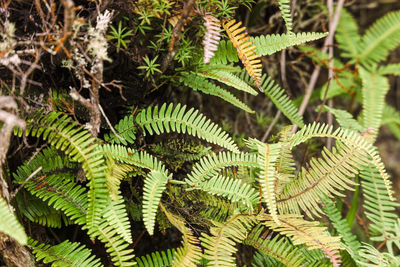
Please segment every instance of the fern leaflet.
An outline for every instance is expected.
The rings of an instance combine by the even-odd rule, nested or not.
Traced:
[[[217,50],[219,41],[221,37],[220,36],[220,21],[216,18],[213,16],[209,15],[205,15],[204,17],[205,21],[204,25],[206,29],[206,31],[203,42],[204,48],[204,57],[203,61],[206,65],[210,63],[210,59],[214,56],[214,51],[216,51]]]
[[[28,244],[27,243],[27,235],[26,235],[23,227],[19,222],[12,212],[10,210],[5,200],[0,196],[0,232],[4,233],[15,239],[16,241],[22,245]]]

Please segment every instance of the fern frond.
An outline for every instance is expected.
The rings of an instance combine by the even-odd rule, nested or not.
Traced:
[[[217,50],[219,41],[221,39],[220,34],[220,21],[216,18],[213,16],[209,15],[205,15],[204,17],[205,21],[204,25],[206,30],[205,35],[203,40],[204,50],[204,57],[203,61],[206,65],[210,63],[210,59],[214,56],[214,52]]]
[[[388,13],[381,18],[376,21],[366,32],[362,38],[362,41],[360,51],[361,51],[356,60],[364,64],[369,65],[385,60],[389,53],[389,51],[397,47],[400,43],[400,11],[394,11]]]
[[[343,189],[353,190],[351,186],[355,185],[351,178],[356,175],[367,160],[367,156],[363,151],[351,146],[338,143],[336,148],[334,148],[330,151],[324,147],[322,154],[322,159],[312,158],[310,162],[310,169],[303,168],[297,177],[290,183],[285,185],[277,200],[277,205],[281,213],[291,213],[300,214],[301,211],[305,211],[308,216],[316,215],[317,217],[322,211],[319,205],[321,198],[325,195],[331,198],[334,196],[344,196],[341,192]]]
[[[231,41],[229,41],[221,40],[219,43],[217,51],[216,51],[214,56],[211,60],[211,64],[222,64],[235,63],[239,61],[238,54],[236,49],[233,45]]]
[[[238,55],[245,67],[247,72],[253,79],[258,88],[262,91],[260,86],[261,80],[262,66],[260,56],[256,54],[256,47],[253,42],[248,35],[246,31],[246,27],[238,28],[243,24],[239,21],[237,24],[235,20],[228,21],[223,21],[223,26],[229,37],[233,45],[237,50]]]
[[[29,238],[28,243],[29,247],[32,249],[37,261],[42,261],[46,264],[52,263],[52,266],[68,267],[75,266],[95,267],[99,266],[103,266],[98,258],[93,255],[90,249],[89,249],[77,242],[71,242],[67,240],[57,245],[52,246],[44,244],[39,244],[38,241]]]
[[[276,166],[276,162],[280,151],[281,145],[280,143],[275,144],[271,144],[263,143],[256,139],[249,139],[248,143],[250,147],[256,147],[258,154],[258,164],[260,169],[259,180],[262,190],[262,194],[265,202],[272,217],[276,222],[279,226],[279,222],[277,216],[276,197],[275,192]]]
[[[117,201],[119,188],[121,181],[126,177],[127,173],[128,173],[133,170],[133,167],[127,164],[124,164],[116,163],[111,156],[108,156],[106,161],[107,161],[106,177],[107,181],[107,187],[111,197],[114,201]]]
[[[207,80],[209,73],[204,74],[192,72],[186,76],[181,77],[181,81],[187,86],[192,88],[192,89],[200,91],[206,94],[213,95],[218,97],[230,103],[235,106],[244,110],[250,113],[254,113],[254,111],[244,103],[232,94],[226,90],[215,84]]]
[[[103,217],[108,221],[109,226],[113,227],[116,231],[126,242],[130,243],[134,242],[132,240],[131,228],[123,197],[121,195],[118,190],[117,199],[115,200],[110,199],[108,204],[105,209],[103,213]]]
[[[188,175],[185,181],[189,186],[194,186],[201,183],[207,179],[214,176],[218,174],[221,169],[232,166],[237,166],[258,167],[258,162],[256,156],[251,154],[243,153],[236,154],[227,152],[221,152],[221,153],[209,155],[201,158],[199,162],[194,165],[192,171]]]
[[[178,248],[177,249],[174,255],[174,259],[171,265],[176,267],[185,266],[191,266],[196,267],[202,256],[202,253],[200,248],[198,239],[194,236],[191,230],[187,226],[186,228],[185,222],[182,218],[167,211],[161,203],[161,208],[171,224],[173,224],[183,235],[183,246]]]
[[[163,191],[166,189],[166,185],[170,177],[164,175],[164,173],[157,171],[151,171],[146,177],[144,182],[143,195],[143,207],[142,211],[143,215],[143,220],[146,228],[150,235],[153,235],[154,230],[155,220],[157,209],[160,202]]]
[[[174,107],[172,103],[168,105],[163,104],[159,110],[157,105],[153,109],[150,107],[146,110],[144,110],[138,114],[136,121],[142,128],[147,130],[149,134],[153,134],[153,130],[157,135],[165,132],[175,131],[179,133],[187,133],[215,144],[234,152],[239,152],[237,146],[229,135],[214,123],[213,123],[198,111],[193,108],[186,111],[186,106],[182,106],[179,104]]]
[[[361,41],[361,37],[359,33],[359,28],[354,18],[350,12],[349,13],[344,7],[341,12],[340,18],[338,26],[336,30],[335,37],[338,43],[338,45],[342,52],[341,56],[345,58],[350,58],[354,59],[358,57],[360,53],[359,45]]]
[[[365,209],[365,213],[367,217],[371,222],[369,226],[371,236],[371,240],[382,241],[387,240],[393,236],[397,217],[398,217],[395,213],[396,207],[400,206],[398,202],[390,199],[386,186],[375,166],[369,164],[361,170],[360,175],[362,179],[361,183],[365,200],[363,206]]]
[[[365,129],[354,119],[353,115],[346,111],[341,109],[336,109],[328,106],[324,106],[323,110],[332,113],[335,117],[340,127],[344,129],[347,129],[361,132]]]
[[[357,262],[360,266],[366,267],[385,266],[391,267],[400,266],[400,259],[397,257],[388,253],[383,252],[379,252],[376,248],[369,244],[365,243],[364,242],[362,246],[360,249],[359,253],[362,259],[361,260]]]
[[[357,261],[359,259],[358,252],[361,245],[356,236],[352,234],[349,226],[345,219],[342,219],[341,215],[339,211],[331,200],[324,200],[323,202],[325,205],[323,209],[327,216],[329,218],[337,232],[342,238],[346,247],[347,252],[349,253],[353,260]]]
[[[126,116],[118,122],[118,124],[114,126],[114,128],[117,133],[121,138],[117,136],[112,132],[109,133],[104,136],[105,141],[113,144],[114,143],[120,144],[121,143],[124,145],[133,144],[136,139],[135,132],[136,134],[136,127],[134,123],[134,117],[131,115],[127,116]]]
[[[326,254],[325,250],[331,252],[343,248],[340,242],[340,237],[334,237],[330,236],[326,228],[319,225],[320,223],[316,221],[307,221],[303,219],[301,215],[290,214],[278,215],[278,218],[280,222],[279,226],[271,216],[266,214],[261,214],[257,217],[264,222],[262,223],[267,226],[274,231],[278,232],[283,235],[289,236],[294,245],[298,245],[302,244],[306,245],[309,250],[316,249],[320,249]]]
[[[279,6],[279,8],[281,11],[282,18],[284,19],[286,27],[288,33],[291,33],[292,31],[292,18],[291,14],[290,5],[291,1],[289,0],[278,0]]]
[[[400,76],[400,63],[396,63],[398,64],[389,64],[381,66],[377,69],[377,74],[380,75],[391,75]]]
[[[276,235],[272,238],[264,236],[267,230],[262,226],[258,226],[252,230],[243,242],[246,245],[252,246],[265,255],[271,257],[275,259],[286,266],[296,266],[300,267],[306,262],[306,258],[300,252],[299,254],[299,249],[292,244],[285,238],[279,235]],[[272,265],[277,267],[277,264]]]
[[[276,52],[291,46],[293,46],[320,39],[326,37],[329,33],[304,32],[295,34],[294,33],[284,34],[279,34],[263,35],[257,36],[251,39],[254,43],[256,47],[256,53],[261,56],[270,55]]]
[[[289,98],[285,91],[268,76],[268,77],[264,74],[261,79],[261,87],[263,91],[270,99],[275,105],[292,123],[298,125],[301,129],[304,125],[303,119],[298,112],[298,108],[294,104]],[[247,74],[243,74],[243,79],[248,82],[251,80]]]
[[[98,239],[102,242],[106,244],[106,252],[110,255],[113,262],[115,266],[119,266],[123,267],[128,266],[134,266],[135,264],[133,261],[134,255],[132,249],[128,249],[129,244],[125,242],[123,238],[117,232],[114,227],[109,224],[107,220],[103,219],[98,226],[96,225],[95,233]]]
[[[82,167],[86,175],[90,182],[90,189],[88,195],[89,204],[88,206],[86,222],[90,235],[95,225],[99,223],[102,212],[107,202],[108,196],[106,185],[106,179],[104,171],[105,167],[103,155],[99,149],[95,139],[91,136],[89,132],[77,126],[71,119],[66,116],[62,116],[58,113],[53,112],[43,116],[37,117],[28,121],[27,124],[26,134],[37,137],[41,137],[46,140],[57,149],[59,149],[69,156],[72,161],[82,162]]]
[[[359,71],[362,82],[363,112],[362,110],[363,118],[363,125],[365,129],[372,127],[374,129],[372,138],[375,139],[377,135],[379,127],[380,127],[382,118],[382,114],[385,103],[385,97],[390,87],[389,84],[388,78],[367,72],[367,71],[360,67]],[[400,25],[400,19],[399,21],[399,27]],[[400,18],[400,12],[399,15]]]
[[[26,245],[27,243],[27,236],[22,225],[19,222],[12,212],[10,210],[5,200],[0,196],[0,232],[1,232],[13,238],[19,243],[22,245]]]
[[[137,267],[150,267],[148,266],[156,267],[160,267],[171,266],[174,258],[174,254],[176,253],[176,249],[167,249],[165,253],[165,251],[161,251],[161,254],[159,251],[153,252],[144,256],[138,257],[135,258],[135,262],[137,263]]]
[[[213,195],[221,196],[226,197],[233,202],[239,202],[247,207],[249,213],[253,213],[253,207],[256,206],[259,200],[258,192],[253,189],[249,184],[244,183],[240,180],[222,176],[218,175],[191,188],[198,189]]]
[[[304,127],[294,135],[292,137],[289,141],[291,149],[296,146],[312,138],[319,137],[330,137],[339,141],[347,145],[348,146],[352,146],[364,151],[370,157],[370,161],[377,169],[381,177],[384,181],[390,199],[394,200],[392,195],[391,182],[387,173],[384,165],[382,161],[376,148],[369,142],[365,139],[358,133],[354,131],[338,128],[333,133],[333,127],[326,124],[314,123]]]
[[[209,78],[214,79],[219,81],[238,90],[243,91],[249,93],[253,95],[257,95],[257,92],[247,83],[235,75],[230,72],[222,70],[211,70],[207,71],[201,71],[198,73],[207,78]]]
[[[208,266],[222,267],[225,266],[236,266],[233,254],[237,251],[236,244],[243,241],[251,227],[256,223],[256,218],[253,216],[235,215],[223,223],[214,222],[215,226],[210,228],[210,235],[203,233],[201,238],[200,236],[201,243],[204,248],[204,258],[209,260]]]

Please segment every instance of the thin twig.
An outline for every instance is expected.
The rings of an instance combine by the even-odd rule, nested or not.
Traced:
[[[12,193],[10,195],[10,200],[12,200],[16,195],[25,185],[29,180],[33,178],[36,174],[42,170],[42,166],[39,167],[27,177],[23,183]]]
[[[126,140],[117,133],[112,125],[109,120],[105,113],[100,104],[98,104],[99,109],[101,113],[105,119],[112,132],[113,132],[115,136],[119,138],[121,141],[125,141]]]
[[[274,126],[278,120],[281,114],[281,112],[282,111],[278,110],[273,120],[269,126],[267,130],[261,140],[262,142],[266,142],[267,139]]]

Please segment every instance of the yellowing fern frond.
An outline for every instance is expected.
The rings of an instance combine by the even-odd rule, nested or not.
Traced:
[[[261,92],[263,91],[260,85],[261,81],[262,67],[260,56],[256,54],[256,47],[253,42],[248,35],[246,31],[246,27],[240,27],[242,23],[239,21],[237,24],[235,20],[229,21],[223,21],[223,26],[229,37],[233,45],[237,50],[239,58],[245,66],[246,70],[253,79],[255,83]]]

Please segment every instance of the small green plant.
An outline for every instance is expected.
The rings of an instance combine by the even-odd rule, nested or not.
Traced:
[[[158,56],[154,57],[156,58],[150,59],[147,55],[143,58],[145,65],[137,67],[139,68],[137,69],[143,69],[145,72],[145,77],[149,79],[152,79],[153,76],[156,72],[161,73],[161,71],[158,67],[161,65],[157,63],[156,63]]]
[[[126,50],[127,48],[127,44],[131,41],[126,39],[127,38],[131,36],[133,36],[133,30],[127,30],[127,28],[126,27],[122,27],[122,21],[119,21],[117,30],[113,25],[110,25],[110,33],[107,37],[111,40],[116,40],[117,42],[116,48],[118,53],[122,45]]]

